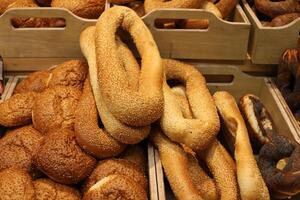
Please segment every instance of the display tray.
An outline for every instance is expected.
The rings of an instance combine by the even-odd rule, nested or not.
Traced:
[[[147,144],[147,163],[148,171],[147,169],[148,185],[149,187],[148,192],[148,196],[150,200],[159,200],[158,197],[156,174],[156,170],[154,156],[154,149],[152,145],[153,144]],[[7,92],[6,99],[9,99],[13,94],[13,92],[16,86],[19,82],[25,78],[26,78],[26,74],[22,75],[17,75],[13,77],[9,88]]]
[[[278,64],[278,59],[286,49],[291,48],[296,48],[298,43],[299,34],[300,26],[300,18],[299,18],[291,23],[281,27],[266,27],[262,25],[262,24],[253,11],[250,6],[246,1],[247,0],[242,0],[243,7],[246,14],[251,23],[251,31],[249,45],[249,52],[251,59],[254,64]]]
[[[221,19],[209,12],[198,9],[166,9],[153,11],[142,18],[152,33],[159,47],[162,57],[168,58],[189,59],[224,60],[245,60],[247,53],[248,40],[250,32],[250,23],[240,5],[237,5],[230,19],[232,22]],[[70,57],[68,58],[82,57],[78,41],[80,33],[87,27],[95,25],[96,20],[83,19],[62,8],[18,8],[14,9],[10,9],[0,16],[0,52],[4,58],[55,58]],[[24,18],[29,17],[61,18],[65,19],[66,26],[61,28],[14,28],[11,23],[11,18],[20,17]],[[160,18],[171,19],[209,19],[209,25],[208,29],[157,29],[154,24],[155,20]]]
[[[290,121],[288,116],[279,101],[276,97],[276,93],[273,88],[271,80],[266,78],[260,77],[253,77],[246,74],[240,71],[237,67],[230,65],[222,65],[224,66],[216,65],[204,65],[197,63],[190,63],[197,67],[202,74],[206,77],[208,84],[207,84],[209,89],[212,94],[218,91],[226,91],[233,95],[236,99],[238,101],[240,97],[246,94],[253,94],[258,96],[264,104],[268,110],[274,122],[276,128],[279,134],[284,135],[300,144],[300,139],[294,127]],[[164,178],[164,174],[158,151],[155,148],[155,161],[159,200],[175,200],[174,194],[172,192],[166,178]],[[228,82],[223,82],[225,76],[231,77],[232,81]],[[295,200],[300,198],[298,195],[298,197],[291,198]]]

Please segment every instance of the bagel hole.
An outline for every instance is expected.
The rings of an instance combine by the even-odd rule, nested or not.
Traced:
[[[99,128],[104,129],[105,128],[99,116],[97,119]]]
[[[154,26],[158,29],[194,29],[203,30],[207,30],[209,26],[209,20],[205,19],[172,19],[158,18],[160,19],[155,19],[154,24]]]
[[[62,18],[49,18],[31,17],[15,17],[10,20],[10,22],[13,28],[17,29],[30,28],[40,28],[55,29],[59,28],[64,29],[66,26],[66,20]]]
[[[176,79],[169,79],[168,78],[167,83],[171,88],[173,87],[180,86],[184,86],[185,88],[185,83],[183,81]]]
[[[119,37],[123,43],[127,45],[127,46],[133,54],[135,57],[136,58],[141,58],[141,57],[136,46],[132,37],[129,32],[125,30],[121,27],[119,27],[117,31],[117,36],[119,36]],[[137,60],[140,66],[140,59],[137,59]]]

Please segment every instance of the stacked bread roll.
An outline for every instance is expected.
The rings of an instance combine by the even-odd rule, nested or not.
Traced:
[[[278,27],[286,25],[294,21],[300,17],[300,5],[299,1],[295,0],[288,0],[276,2],[277,1],[265,0],[255,0],[253,1],[248,1],[249,5],[251,6],[253,10],[261,21],[264,26],[274,27]]]
[[[48,7],[53,7],[64,8],[69,10],[76,15],[80,17],[91,19],[97,19],[104,10],[106,1],[104,0],[71,0],[73,1],[65,0],[4,0],[0,2],[0,15],[4,13],[6,10],[14,8],[25,8]],[[34,17],[28,18],[23,18],[19,17],[17,18],[13,18],[12,25],[17,28],[41,27],[65,27],[65,20],[60,18],[38,18]]]

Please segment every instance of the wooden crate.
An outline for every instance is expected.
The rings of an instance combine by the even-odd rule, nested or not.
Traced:
[[[289,48],[297,48],[298,41],[300,28],[300,18],[291,23],[281,27],[264,27],[253,11],[250,6],[246,1],[247,0],[242,0],[244,10],[246,14],[252,25],[251,30],[249,46],[249,52],[252,62],[256,64],[278,64],[279,59],[284,51]]]
[[[273,89],[272,84],[269,79],[261,77],[253,77],[241,72],[238,68],[232,65],[212,65],[210,66],[197,63],[190,63],[197,67],[202,73],[202,74],[207,76],[209,75],[210,79],[218,81],[221,76],[233,76],[233,81],[229,83],[216,83],[212,82],[208,83],[208,87],[212,94],[217,91],[227,91],[235,97],[237,101],[244,95],[250,93],[258,96],[264,104],[270,113],[275,124],[276,128],[280,134],[284,135],[300,144],[300,138],[280,103],[276,97],[276,93]],[[159,200],[175,200],[173,193],[170,188],[166,179],[164,176],[162,165],[160,160],[158,151],[155,148],[155,159],[156,171],[158,190]],[[299,196],[293,200],[299,199]]]
[[[142,18],[152,33],[159,47],[162,57],[169,58],[195,59],[218,60],[245,60],[247,52],[247,48],[250,31],[250,24],[242,8],[238,5],[235,9],[232,18],[233,22],[226,21],[216,17],[214,14],[198,9],[166,9],[153,11]],[[0,49],[1,55],[5,58],[49,58],[82,57],[78,41],[81,31],[87,27],[95,24],[97,20],[91,20],[78,17],[66,9],[60,8],[17,8],[6,11],[0,18]],[[204,30],[164,29],[156,29],[153,22],[158,18],[197,19],[208,19],[210,22],[209,28]],[[35,17],[64,18],[66,22],[66,27],[60,28],[14,28],[11,24],[11,19],[15,17]]]
[[[147,162],[148,168],[148,183],[149,187],[148,192],[148,196],[150,200],[159,200],[158,197],[157,185],[156,174],[156,170],[154,156],[154,149],[152,145],[151,144],[147,144],[147,158],[148,164]],[[11,97],[16,86],[22,79],[26,78],[26,74],[22,75],[19,75],[12,77],[10,83],[11,81],[10,86],[7,91],[7,93],[5,99],[9,99]],[[48,68],[40,67],[40,70],[46,69]]]
[[[180,59],[195,59],[218,60],[246,60],[248,42],[250,27],[250,23],[247,18],[240,5],[237,5],[234,11],[232,18],[233,22],[226,21],[217,17],[212,13],[199,9],[165,9],[153,11],[142,18],[152,33],[159,47],[162,57]],[[201,30],[187,29],[160,29],[156,28],[154,23],[156,19],[209,19],[209,25],[208,29]]]

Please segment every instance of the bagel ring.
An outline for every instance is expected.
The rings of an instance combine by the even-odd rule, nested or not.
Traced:
[[[295,0],[293,0],[275,1],[276,2],[269,0],[254,0],[255,5],[257,10],[266,15],[272,18],[276,17],[280,15],[284,15],[284,14],[300,12],[300,5],[299,1]]]
[[[166,81],[171,80],[177,80],[182,81],[186,88],[186,92],[191,110],[193,114],[193,119],[186,119],[183,115],[179,104],[176,99],[176,97],[166,82],[165,81],[163,89],[164,93],[164,111],[160,121],[161,127],[164,133],[173,141],[184,144],[195,151],[202,150],[208,147],[215,138],[220,128],[220,124],[216,108],[212,97],[207,89],[205,79],[198,70],[191,66],[174,60],[165,59],[163,62],[165,69],[166,77]]]
[[[280,15],[272,19],[271,23],[270,21],[270,26],[273,27],[277,27],[286,25],[290,23],[299,18],[300,18],[300,13],[287,13],[289,14]]]
[[[265,181],[268,187],[272,192],[276,192],[283,193],[289,196],[291,196],[300,192],[300,150],[299,145],[292,142],[288,139],[282,136],[278,135],[274,135],[272,138],[272,142],[264,145],[260,151],[258,164],[260,168]],[[283,159],[284,158],[287,163],[282,170],[275,167],[279,160]]]
[[[257,96],[250,94],[248,94],[243,96],[240,100],[240,108],[243,114],[244,114],[244,118],[246,122],[249,133],[250,138],[255,146],[258,146],[259,150],[262,145],[270,142],[270,139],[274,133],[274,129],[272,120],[270,115],[264,105],[262,104]]]
[[[98,77],[99,84],[102,96],[109,110],[117,119],[126,124],[133,126],[145,126],[150,124],[160,118],[163,110],[163,94],[162,90],[163,76],[163,68],[159,52],[155,42],[149,30],[138,15],[132,10],[128,8],[120,6],[116,6],[104,12],[100,17],[96,25],[95,37],[96,55],[97,67],[99,72]],[[131,89],[126,78],[126,71],[124,70],[123,63],[119,58],[118,49],[118,44],[116,41],[116,32],[119,27],[130,33],[142,58],[141,70],[139,80],[139,87],[137,91]]]
[[[96,64],[95,43],[94,44],[95,32],[95,27],[89,27],[81,33],[80,39],[80,43],[81,49],[85,57],[87,58],[89,66],[89,71],[90,79],[97,108],[102,122],[105,128],[110,135],[123,143],[128,144],[134,144],[139,142],[145,138],[149,134],[150,130],[150,126],[138,127],[132,127],[125,124],[121,122],[117,119],[114,116],[109,110],[101,94],[98,82],[98,72]],[[124,55],[120,58],[123,62],[124,66],[128,75],[128,83],[132,89],[137,90],[138,88],[138,78],[139,74],[138,65],[136,61],[131,52],[125,46],[118,42],[119,55]]]
[[[300,109],[300,66],[298,56],[298,50],[294,49],[287,49],[283,54],[280,60],[278,71],[277,79],[276,83],[279,89],[286,101],[292,111],[294,112]]]
[[[128,177],[123,175],[110,175],[106,177],[105,177],[99,181],[94,185],[84,194],[83,199],[84,200],[91,200],[98,199],[113,200],[117,199],[128,200],[134,200],[132,199],[141,200],[147,200],[147,194],[146,192],[139,184]]]
[[[229,154],[226,150],[220,143],[217,139],[205,150],[197,153],[203,162],[204,161],[213,175],[215,183],[218,189],[219,194],[216,193],[210,182],[211,179],[204,173],[203,175],[202,168],[195,163],[195,158],[192,158],[192,156],[188,156],[190,177],[191,177],[194,184],[199,184],[199,181],[204,181],[208,181],[206,184],[202,182],[202,184],[197,186],[198,191],[202,194],[204,198],[210,198],[217,199],[219,195],[221,199],[238,199],[238,186],[236,180],[236,167],[235,163]],[[180,102],[182,112],[185,118],[189,119],[193,117],[188,100],[186,94],[186,90],[182,87],[175,87],[171,90],[177,94],[177,98]],[[222,165],[222,170],[217,167]],[[192,174],[196,172],[196,175]],[[206,189],[207,186],[210,189]]]
[[[76,140],[81,147],[87,152],[96,157],[100,159],[103,158],[115,156],[122,152],[125,148],[126,145],[123,144],[113,138],[107,133],[105,129],[99,128],[98,121],[98,114],[91,87],[89,78],[87,78],[84,85],[83,92],[79,101],[77,107],[75,114],[75,121],[74,128],[75,132]]]

